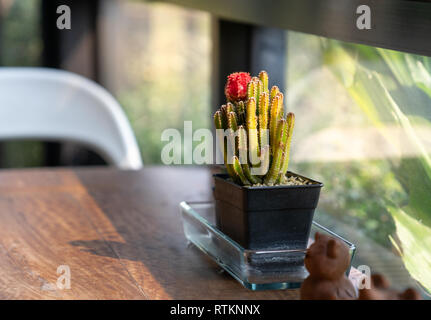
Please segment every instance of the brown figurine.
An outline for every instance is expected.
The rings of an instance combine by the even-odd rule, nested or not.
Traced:
[[[389,288],[390,284],[388,280],[382,275],[378,274],[371,275],[371,288],[367,289],[366,288],[359,290],[359,300],[421,300],[421,296],[415,289],[409,288],[402,292],[397,291]]]
[[[346,277],[345,273],[350,263],[350,256],[348,247],[340,241],[324,234],[315,233],[315,241],[308,249],[305,258],[305,265],[310,275],[306,278],[301,287],[300,292],[301,299],[306,300],[352,300],[357,298],[355,289],[350,280]]]

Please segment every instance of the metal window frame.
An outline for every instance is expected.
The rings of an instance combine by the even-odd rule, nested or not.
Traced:
[[[153,2],[165,2],[208,12],[222,19],[262,26],[273,27],[306,33],[344,41],[418,54],[431,57],[431,1],[385,0],[153,0]],[[356,26],[356,21],[359,16],[356,12],[357,6],[367,4],[371,10],[372,30],[359,30]]]

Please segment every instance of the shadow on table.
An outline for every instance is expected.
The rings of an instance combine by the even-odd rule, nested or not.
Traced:
[[[119,258],[118,254],[114,252],[117,250],[121,251],[121,246],[127,246],[127,244],[119,242],[114,241],[96,240],[92,240],[84,241],[79,240],[75,241],[68,242],[72,245],[79,247],[81,251],[101,256],[111,257],[112,258]],[[126,259],[135,260],[139,260],[138,257],[123,257]]]
[[[109,220],[121,240],[110,241],[109,237],[87,241],[79,240],[70,242],[70,244],[92,254],[122,259],[131,274],[148,292],[155,291],[147,277],[153,278],[169,297],[180,299],[253,299],[276,298],[287,299],[297,297],[288,291],[255,292],[244,289],[238,282],[226,274],[221,276],[219,266],[193,246],[189,246],[183,232],[179,203],[183,201],[207,201],[212,199],[212,172],[204,167],[150,167],[140,171],[82,171],[76,172],[77,176],[98,207]],[[111,230],[99,230],[102,235]],[[142,271],[147,269],[150,274]],[[139,262],[133,266],[133,261]]]
[[[145,254],[139,254],[135,249],[135,247],[128,244],[117,241],[97,240],[77,240],[68,242],[73,246],[79,247],[80,251],[90,253],[95,255],[114,258],[121,259],[144,262],[147,257]],[[214,262],[205,255],[197,248],[192,243],[188,242],[186,246],[187,246],[187,250],[194,254],[200,255],[204,260],[208,260],[208,264],[214,265]]]

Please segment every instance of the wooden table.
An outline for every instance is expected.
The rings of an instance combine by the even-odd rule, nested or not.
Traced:
[[[255,292],[245,289],[193,246],[188,246],[183,234],[178,205],[181,200],[196,201],[210,200],[212,179],[210,169],[203,167],[149,167],[139,171],[123,171],[107,168],[16,170],[0,171],[0,299],[295,299],[298,295],[296,290]],[[70,267],[71,283],[70,289],[61,289],[56,284],[59,276],[57,269],[61,264]]]

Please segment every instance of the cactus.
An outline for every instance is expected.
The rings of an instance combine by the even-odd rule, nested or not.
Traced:
[[[223,158],[229,175],[235,183],[247,186],[259,184],[272,185],[286,183],[286,173],[288,169],[291,142],[294,126],[294,113],[289,113],[284,118],[283,104],[284,96],[277,86],[268,89],[268,74],[263,70],[258,77],[252,77],[244,73],[236,73],[228,78],[229,84],[225,87],[230,88],[242,87],[246,93],[246,97],[239,99],[237,94],[234,100],[232,93],[227,95],[227,103],[221,106],[214,116],[214,122],[216,129],[225,129],[225,134],[219,136],[219,144],[223,143]],[[234,83],[236,78],[241,80],[240,84]],[[250,79],[246,86],[243,79]]]

